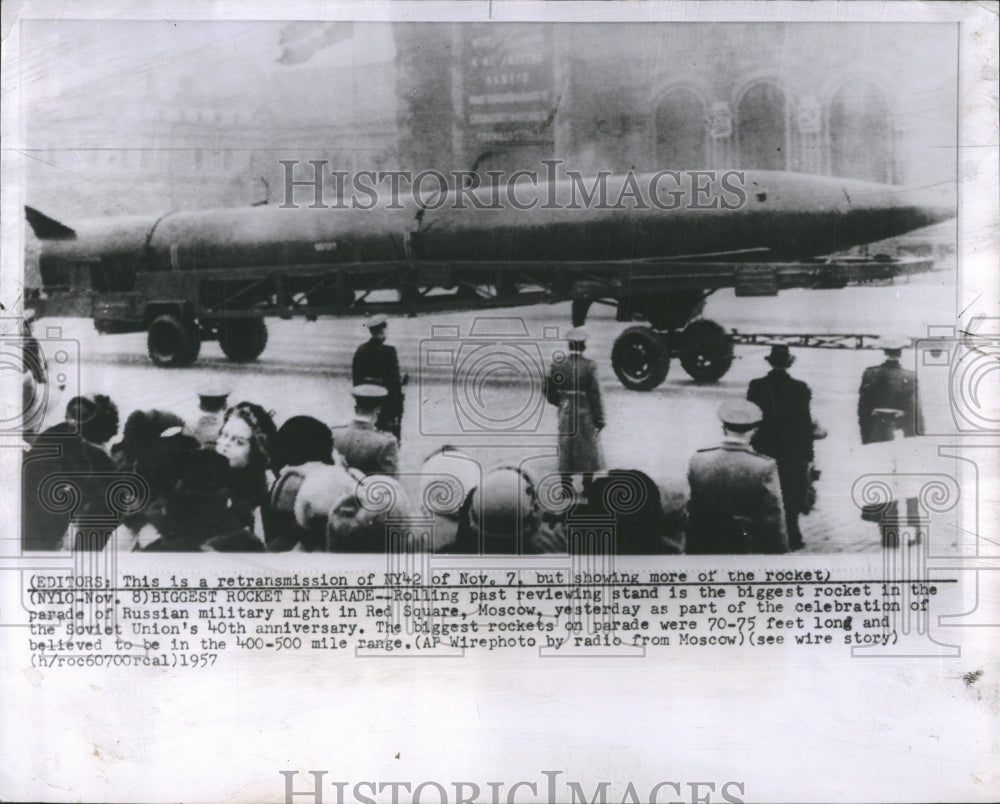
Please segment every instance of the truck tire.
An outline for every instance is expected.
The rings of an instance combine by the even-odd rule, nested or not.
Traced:
[[[147,346],[148,355],[154,364],[161,367],[179,367],[189,365],[196,360],[200,351],[200,336],[194,323],[182,321],[178,316],[168,313],[156,317],[151,323],[148,329]]]
[[[250,362],[257,359],[265,349],[268,339],[268,332],[263,318],[235,318],[222,320],[218,327],[218,338],[220,346],[228,359],[234,362]]]
[[[670,355],[666,342],[662,336],[649,327],[641,326],[633,326],[624,330],[614,343],[612,354],[612,366],[617,377],[624,387],[630,390],[649,391],[659,386],[668,375]]]
[[[682,332],[680,362],[685,371],[698,383],[709,383],[720,379],[729,369],[734,359],[733,346],[732,341],[721,325],[711,320],[700,319],[690,323]]]

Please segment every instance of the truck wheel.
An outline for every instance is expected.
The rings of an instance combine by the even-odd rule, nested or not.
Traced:
[[[193,322],[185,322],[173,314],[162,314],[153,320],[148,329],[147,348],[150,359],[155,365],[163,367],[179,367],[189,365],[197,359],[200,349],[200,338],[197,328]]]
[[[734,359],[733,346],[731,339],[720,325],[713,321],[705,319],[699,319],[689,324],[682,332],[680,361],[683,368],[696,382],[703,383],[713,382],[719,379],[728,371]]]
[[[264,350],[268,339],[268,332],[263,318],[235,318],[223,320],[218,327],[218,337],[219,343],[225,355],[233,362],[249,362],[257,359]]]
[[[664,338],[649,327],[636,326],[625,329],[614,343],[612,354],[612,365],[616,375],[625,388],[630,390],[645,391],[651,390],[660,385],[667,376],[670,356]]]

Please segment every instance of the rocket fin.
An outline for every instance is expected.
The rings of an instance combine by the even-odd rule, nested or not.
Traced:
[[[29,206],[25,206],[25,213],[28,222],[37,237],[44,240],[76,239],[76,231],[65,225]]]

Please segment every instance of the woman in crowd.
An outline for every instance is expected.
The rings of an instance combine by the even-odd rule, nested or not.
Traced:
[[[274,479],[269,473],[272,444],[276,435],[276,428],[271,415],[260,406],[249,402],[240,402],[226,412],[215,450],[227,460],[229,467],[225,485],[228,489],[233,513],[239,522],[263,541],[264,531],[261,508],[268,505],[269,490]]]

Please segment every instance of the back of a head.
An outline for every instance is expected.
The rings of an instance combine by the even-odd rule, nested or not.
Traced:
[[[325,424],[310,416],[294,416],[286,421],[276,432],[271,450],[272,466],[276,471],[286,466],[296,466],[311,462],[332,463],[333,438],[330,428]]]
[[[229,497],[226,482],[228,464],[225,458],[213,450],[199,449],[179,456],[179,471],[176,479],[166,496],[167,530],[177,549],[190,549],[217,537],[223,537],[242,531],[229,508]]]
[[[481,484],[480,464],[465,453],[449,447],[445,447],[427,457],[420,471],[420,501],[427,512],[433,515],[454,516],[458,513],[470,491]]]
[[[464,453],[446,445],[427,457],[420,471],[419,501],[424,512],[434,518],[432,551],[440,551],[453,545],[458,535],[460,517],[470,496],[471,492],[481,484],[481,468],[480,463]]]
[[[396,479],[383,475],[369,475],[359,480],[351,493],[345,495],[332,506],[329,512],[327,527],[327,550],[331,552],[383,552],[388,549],[393,520],[404,522],[411,514],[410,502]]]
[[[668,520],[660,487],[647,473],[636,469],[613,469],[605,475],[594,479],[585,514],[613,519],[615,526],[615,552],[622,554],[654,554],[664,552],[665,547],[663,539],[673,529]],[[675,495],[671,495],[671,507],[675,507],[677,503]]]
[[[84,439],[95,444],[104,444],[117,434],[120,421],[117,407],[108,396],[101,394],[96,394],[92,397],[76,396],[68,402],[65,415],[66,420],[77,423],[81,434]]]
[[[468,515],[469,532],[459,535],[466,549],[477,549],[472,542],[478,544],[478,548],[487,553],[516,553],[519,542],[523,545],[533,536],[538,527],[540,519],[533,481],[522,471],[512,467],[501,467],[486,474],[480,487],[471,491]]]
[[[304,530],[303,545],[307,550],[325,550],[327,527],[331,511],[339,502],[352,495],[359,481],[359,477],[340,466],[329,464],[311,464],[294,471],[301,475],[301,481],[296,481],[298,488],[291,503],[296,522]]]
[[[184,422],[182,418],[172,413],[154,409],[145,411],[137,410],[130,414],[126,420],[123,430],[122,439],[112,450],[117,453],[127,462],[135,461],[149,449],[165,430],[183,426]]]
[[[177,457],[179,472],[172,489],[172,496],[178,496],[193,500],[225,500],[227,493],[225,482],[228,464],[225,458],[214,450],[204,449],[197,449],[180,453]]]
[[[146,446],[134,456],[134,471],[150,485],[150,493],[153,498],[167,493],[189,469],[190,456],[200,449],[197,440],[185,435],[179,434],[168,437],[159,437],[150,440]]]

